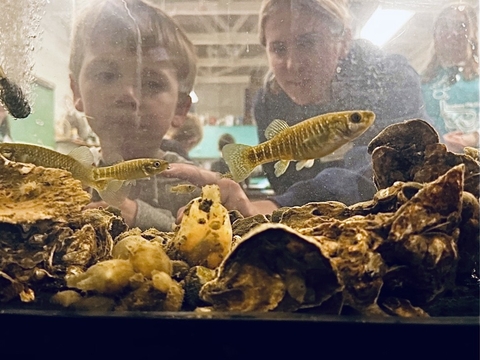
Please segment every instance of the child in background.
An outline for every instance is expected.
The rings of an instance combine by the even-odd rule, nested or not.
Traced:
[[[211,166],[210,170],[216,172],[220,172],[218,173],[224,174],[228,173],[230,171],[223,157],[222,157],[212,163]],[[220,136],[218,143],[218,149],[221,153],[224,146],[228,144],[232,144],[236,142],[234,138],[231,134],[225,133]]]
[[[191,106],[190,95],[196,74],[196,59],[193,45],[174,21],[157,7],[141,0],[98,0],[89,4],[77,18],[74,28],[70,61],[70,79],[76,109],[85,113],[90,126],[99,139],[101,150],[101,165],[109,165],[120,160],[128,160],[138,158],[161,158],[171,163],[186,161],[177,154],[160,150],[160,143],[170,127],[181,127]],[[150,179],[136,181],[120,204],[116,204],[128,225],[146,229],[153,227],[163,231],[171,231],[177,210],[198,194],[172,194],[169,189],[180,180],[156,176]],[[103,201],[96,201],[86,207],[93,208],[109,206]]]
[[[194,113],[188,113],[182,127],[171,127],[162,141],[160,146],[162,150],[175,152],[190,161],[189,152],[200,143],[203,137],[203,126],[199,118]]]

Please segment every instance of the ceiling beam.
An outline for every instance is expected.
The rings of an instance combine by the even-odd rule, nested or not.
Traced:
[[[266,56],[260,56],[262,57],[248,58],[237,58],[233,59],[217,58],[202,58],[198,59],[197,63],[198,67],[227,67],[231,68],[252,67],[263,67],[268,65],[267,62]]]
[[[250,81],[250,76],[248,75],[232,75],[228,76],[197,76],[196,79],[196,84],[248,84]]]
[[[193,16],[210,15],[214,16],[227,15],[258,15],[260,9],[261,1],[228,2],[222,2],[218,3],[210,2],[201,2],[197,1],[181,2],[165,3],[161,0],[154,1],[166,12],[172,16]]]
[[[243,32],[237,33],[227,33],[224,32],[220,33],[187,33],[187,37],[192,41],[194,45],[260,45],[259,37],[258,33],[247,33]]]

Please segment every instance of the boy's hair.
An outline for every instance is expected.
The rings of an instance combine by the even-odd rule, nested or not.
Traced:
[[[182,30],[170,16],[157,7],[144,0],[93,0],[76,17],[73,29],[72,44],[69,69],[73,78],[77,80],[83,63],[87,46],[94,45],[99,36],[110,39],[113,44],[126,47],[136,53],[139,48],[146,49],[161,47],[165,48],[168,56],[177,72],[177,77],[179,84],[179,89],[181,93],[189,94],[193,87],[197,71],[195,50],[193,45]]]

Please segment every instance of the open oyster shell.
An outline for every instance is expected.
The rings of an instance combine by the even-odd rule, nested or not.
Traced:
[[[301,234],[289,227],[279,224],[265,224],[256,226],[232,251],[222,263],[218,270],[218,276],[212,281],[205,283],[200,292],[200,297],[205,301],[212,304],[215,310],[226,311],[294,311],[300,308],[318,306],[329,299],[342,290],[342,286],[333,269],[327,257],[315,239]]]

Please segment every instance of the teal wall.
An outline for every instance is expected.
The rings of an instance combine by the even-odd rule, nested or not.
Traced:
[[[9,118],[12,138],[14,142],[27,143],[46,146],[54,149],[56,145],[55,140],[54,117],[54,90],[47,85],[37,83],[32,90],[35,94],[34,96],[35,100],[32,107],[32,112],[27,118],[21,119],[15,119]]]
[[[189,156],[194,159],[215,159],[220,157],[221,155],[218,149],[218,141],[221,135],[225,133],[229,133],[235,138],[235,142],[248,145],[257,145],[258,141],[257,130],[256,126],[250,125],[246,125],[242,126],[204,126],[204,134],[202,142],[189,152]]]

